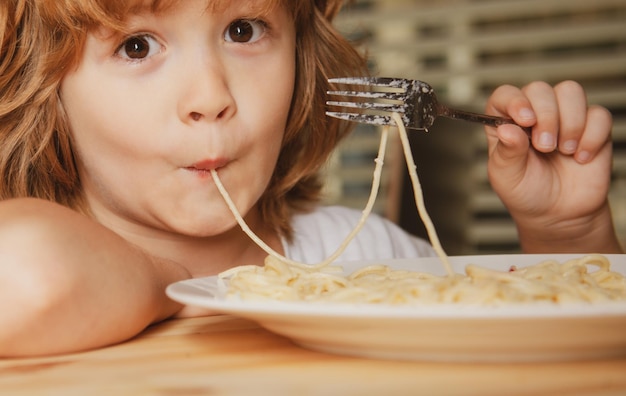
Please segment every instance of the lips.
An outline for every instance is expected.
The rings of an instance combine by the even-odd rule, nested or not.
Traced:
[[[214,169],[217,169],[226,165],[227,160],[223,159],[207,159],[195,163],[187,168],[188,170],[201,171],[207,172]]]

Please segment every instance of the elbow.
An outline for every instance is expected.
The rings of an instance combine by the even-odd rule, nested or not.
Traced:
[[[56,222],[49,216],[38,216],[35,207],[40,204],[24,200],[27,205],[20,207],[28,210],[16,210],[15,202],[0,202],[0,250],[2,257],[0,264],[0,302],[2,306],[0,317],[0,357],[41,355],[53,353],[63,347],[62,341],[71,335],[59,336],[59,325],[65,320],[62,308],[72,304],[72,296],[78,285],[78,278],[64,267],[62,250],[69,248],[60,241],[62,224]]]

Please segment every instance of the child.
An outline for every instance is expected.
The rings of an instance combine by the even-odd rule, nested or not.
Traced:
[[[295,260],[314,263],[330,255],[355,224],[361,212],[342,208],[316,207],[321,184],[316,173],[350,126],[324,116],[327,77],[365,75],[365,61],[329,24],[341,5],[341,0],[276,1],[166,0],[68,0],[62,3],[42,0],[16,0],[0,4],[0,174],[0,250],[3,256],[0,265],[0,357],[65,353],[108,345],[128,339],[152,323],[171,317],[200,314],[166,299],[164,287],[185,278],[207,276],[241,264],[262,264],[266,255],[237,226],[208,172],[215,168],[248,224],[269,246]],[[522,125],[533,126],[533,150],[518,127],[505,126],[489,131],[491,179],[518,223],[523,247],[529,252],[566,251],[619,252],[606,199],[611,155],[609,114],[601,108],[587,109],[581,87],[569,82],[553,88],[537,82],[521,90],[509,86],[498,89],[489,102],[489,112],[511,116]],[[372,218],[340,259],[370,259],[432,255],[431,247],[377,216]]]

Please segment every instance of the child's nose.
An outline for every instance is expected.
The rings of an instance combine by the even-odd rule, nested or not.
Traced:
[[[226,78],[220,67],[210,66],[206,64],[186,69],[185,75],[181,80],[185,87],[181,91],[178,107],[179,118],[185,123],[203,121],[207,121],[211,122],[226,119],[235,113],[235,103]]]

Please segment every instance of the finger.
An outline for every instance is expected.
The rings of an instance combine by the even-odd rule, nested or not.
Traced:
[[[519,88],[509,85],[503,85],[496,89],[491,96],[487,104],[486,113],[492,115],[510,117],[519,125],[527,127],[533,126],[536,121],[536,117],[529,100]]]
[[[560,112],[559,120],[558,143],[559,152],[568,155],[574,154],[577,150],[581,138],[585,129],[587,112],[587,101],[585,93],[581,85],[573,81],[566,81],[556,85],[554,89],[557,99]]]
[[[496,130],[494,135],[490,141],[489,148],[489,160],[491,164],[490,173],[497,172],[498,179],[512,182],[520,178],[524,173],[528,156],[529,142],[527,136],[519,127],[509,124],[499,126]]]
[[[533,82],[522,89],[530,102],[537,119],[536,123],[533,127],[532,139],[533,147],[538,151],[546,153],[554,151],[557,147],[557,143],[559,127],[559,108],[556,95],[554,89],[548,84],[544,82]]]
[[[599,106],[590,106],[587,112],[586,119],[586,126],[578,145],[578,148],[574,156],[575,160],[580,163],[589,163],[605,146],[610,145],[611,140],[612,120],[611,114],[606,108]]]
[[[498,194],[507,193],[518,188],[522,184],[525,177],[528,163],[529,141],[525,134],[521,142],[516,142],[521,132],[518,127],[509,124],[507,125],[502,125],[496,128],[494,140],[496,142],[490,147],[487,170],[489,181],[492,187]]]

